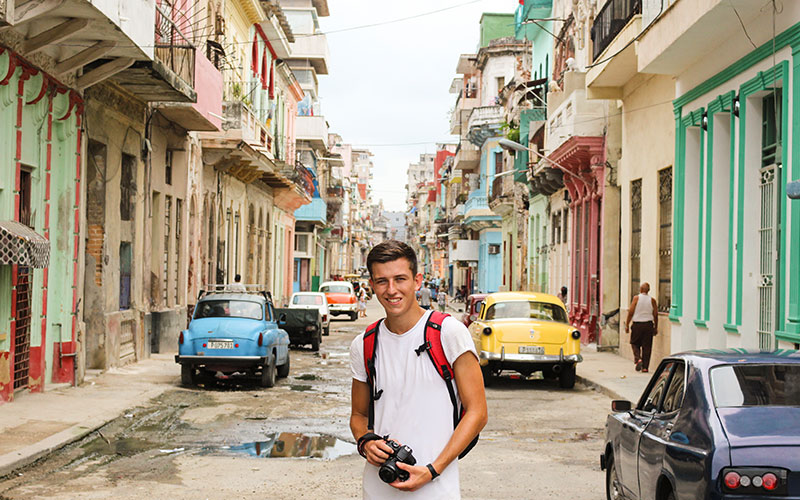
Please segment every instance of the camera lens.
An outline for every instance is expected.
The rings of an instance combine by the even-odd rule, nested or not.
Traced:
[[[392,468],[384,464],[384,465],[380,467],[379,472],[379,478],[386,483],[392,483],[397,479],[397,475],[396,471]]]

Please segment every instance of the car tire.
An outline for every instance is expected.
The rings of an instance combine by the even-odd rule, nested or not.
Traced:
[[[277,378],[285,378],[289,376],[290,370],[290,356],[287,351],[287,356],[286,363],[277,367]]]
[[[274,354],[273,356],[270,356],[268,363],[262,368],[262,372],[260,377],[259,382],[262,387],[269,388],[273,387],[275,384],[277,373],[276,362]]]
[[[606,496],[607,500],[620,500],[624,499],[622,492],[621,486],[619,482],[614,461],[613,456],[609,455],[607,464],[606,465]],[[673,496],[671,500],[675,500]]]
[[[559,383],[560,387],[566,389],[570,389],[574,387],[576,379],[576,367],[574,363],[568,365],[564,365],[559,375]]]
[[[195,385],[195,370],[193,366],[187,365],[181,365],[181,383],[185,386],[190,387]]]
[[[673,491],[670,491],[666,498],[666,500],[675,500],[675,495]]]
[[[321,339],[321,334],[318,332],[316,337],[312,339],[311,344],[311,350],[314,352],[318,352],[320,347]]]
[[[356,321],[356,320],[358,317],[357,313],[353,312],[351,312],[350,314],[349,312],[350,321]]]

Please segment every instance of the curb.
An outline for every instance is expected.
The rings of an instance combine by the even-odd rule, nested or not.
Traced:
[[[169,388],[159,388],[155,390],[146,391],[137,398],[128,402],[129,406],[110,415],[95,418],[83,423],[75,425],[32,444],[0,456],[0,479],[11,475],[18,470],[48,456],[48,455],[61,449],[70,444],[80,440],[118,418],[130,408],[141,404],[163,394]]]
[[[82,424],[75,425],[38,442],[15,451],[0,456],[0,478],[8,476],[12,474],[16,471],[68,445],[85,437],[110,422],[113,418],[109,420],[103,419],[102,421],[94,422],[88,425]]]
[[[604,394],[612,399],[617,400],[622,400],[626,399],[626,397],[606,386],[591,380],[580,375],[576,375],[576,381],[580,383],[588,388],[595,390]]]

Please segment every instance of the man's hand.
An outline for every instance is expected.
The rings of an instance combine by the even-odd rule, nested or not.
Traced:
[[[628,333],[629,331],[629,326],[626,322],[625,327],[625,332]]]
[[[401,462],[397,462],[398,468],[408,472],[410,476],[406,481],[397,480],[388,484],[391,486],[399,490],[406,491],[414,491],[420,488],[432,480],[431,474],[426,466],[412,466]]]
[[[391,447],[382,439],[375,440],[371,440],[364,444],[363,449],[365,453],[367,461],[374,466],[379,467],[388,459],[392,452]]]

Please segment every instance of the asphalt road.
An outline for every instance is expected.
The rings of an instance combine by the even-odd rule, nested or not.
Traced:
[[[375,299],[368,304],[368,318],[352,322],[335,318],[319,353],[301,349],[291,350],[291,375],[268,390],[243,380],[216,380],[195,388],[180,387],[178,365],[173,385],[146,406],[135,408],[88,437],[21,471],[21,475],[0,483],[0,499],[256,499],[342,499],[359,498],[363,460],[356,452],[348,428],[350,378],[348,352],[350,341],[383,311]],[[610,404],[608,397],[579,386],[571,390],[561,390],[555,381],[504,378],[487,390],[489,421],[476,448],[460,464],[464,499],[605,499],[603,474],[599,469],[604,420]]]

